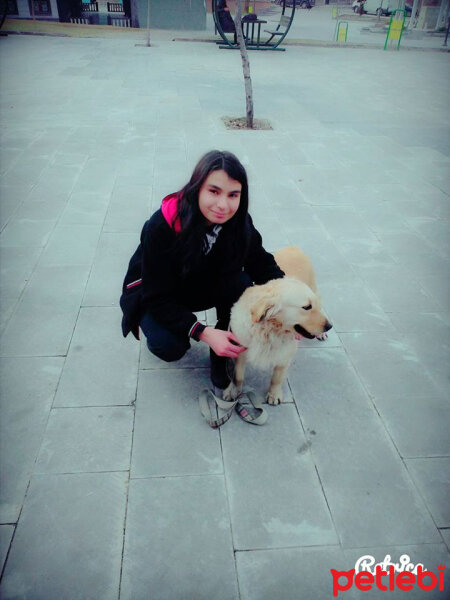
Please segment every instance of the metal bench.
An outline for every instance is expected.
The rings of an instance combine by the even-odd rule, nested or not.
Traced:
[[[291,22],[291,20],[290,16],[285,15],[281,15],[280,20],[275,30],[265,30],[263,31],[270,34],[273,36],[278,36],[285,35],[285,34],[290,26]]]
[[[290,0],[280,0],[281,14],[278,23],[274,22],[274,29],[268,29],[263,32],[269,34],[268,39],[261,39],[260,30],[262,24],[267,22],[259,18],[252,12],[253,18],[247,15],[241,21],[246,28],[246,46],[248,50],[278,50],[283,51],[286,49],[279,46],[286,36],[292,24],[295,12],[296,2],[290,3]],[[218,0],[212,0],[212,12],[216,29],[223,41],[218,43],[220,49],[235,49],[239,48],[237,43],[228,39],[226,35],[228,28],[224,29],[222,25],[221,18],[223,9],[219,8]]]

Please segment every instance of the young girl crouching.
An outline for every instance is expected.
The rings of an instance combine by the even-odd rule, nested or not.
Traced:
[[[263,248],[261,236],[254,226],[248,211],[248,185],[246,171],[235,155],[229,152],[213,150],[203,156],[196,166],[189,182],[179,191],[165,197],[160,207],[143,226],[139,246],[131,258],[124,282],[120,304],[123,312],[122,327],[123,335],[127,336],[130,331],[139,339],[139,326],[146,337],[149,350],[163,361],[180,360],[190,347],[190,340],[206,343],[210,348],[212,384],[223,390],[229,382],[226,366],[226,358],[235,358],[245,349],[228,329],[231,308],[247,287],[285,276],[271,255]],[[200,323],[194,313],[215,307],[217,314],[217,322],[214,328]]]

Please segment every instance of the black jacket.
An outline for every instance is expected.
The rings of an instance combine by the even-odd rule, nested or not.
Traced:
[[[197,320],[192,311],[198,311],[213,307],[205,296],[211,297],[209,291],[213,289],[215,298],[226,297],[230,282],[238,278],[244,269],[254,283],[261,284],[284,275],[271,254],[263,249],[261,236],[255,228],[249,215],[247,226],[249,241],[246,255],[240,262],[230,261],[227,251],[230,242],[236,242],[230,239],[230,232],[225,223],[209,254],[203,256],[198,267],[185,278],[181,277],[181,266],[175,252],[176,233],[166,220],[160,208],[143,226],[139,246],[131,258],[124,281],[120,303],[123,312],[122,327],[123,335],[127,336],[130,331],[139,339],[139,323],[143,313],[148,312],[162,325],[175,334],[188,336]]]

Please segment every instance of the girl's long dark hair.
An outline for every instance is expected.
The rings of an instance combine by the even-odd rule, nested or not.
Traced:
[[[222,226],[227,230],[227,238],[230,242],[227,251],[227,258],[231,261],[243,261],[247,248],[248,240],[247,229],[248,201],[248,181],[245,169],[236,156],[230,152],[214,150],[205,154],[197,164],[188,183],[177,193],[178,199],[178,206],[176,218],[180,220],[181,230],[177,242],[177,251],[182,267],[182,275],[186,276],[198,263],[202,255],[208,225],[199,208],[199,192],[204,182],[210,173],[217,170],[224,170],[230,178],[239,182],[242,186],[239,207],[234,216]]]

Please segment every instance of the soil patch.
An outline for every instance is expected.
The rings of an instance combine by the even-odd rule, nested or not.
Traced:
[[[241,129],[254,130],[272,130],[273,128],[268,120],[260,119],[253,119],[253,128],[247,128],[247,122],[246,117],[239,118],[225,117],[221,117],[227,129],[236,129],[243,130]]]

